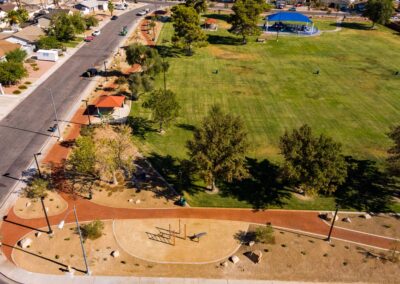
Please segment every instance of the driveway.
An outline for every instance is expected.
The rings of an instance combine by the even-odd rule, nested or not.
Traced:
[[[55,118],[49,90],[51,88],[54,98],[59,120],[66,118],[69,111],[78,101],[82,93],[91,81],[80,77],[83,72],[91,67],[102,67],[103,63],[113,52],[123,38],[117,35],[123,26],[131,27],[137,18],[136,13],[146,7],[153,8],[149,5],[128,12],[122,15],[115,21],[111,21],[102,28],[102,33],[93,42],[87,43],[78,51],[8,115],[0,123],[0,204],[4,201],[23,171],[33,159],[33,154],[39,151],[49,137],[48,128],[55,123]]]

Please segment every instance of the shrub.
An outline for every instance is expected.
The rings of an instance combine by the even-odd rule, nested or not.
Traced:
[[[33,68],[34,71],[38,71],[40,69],[36,67]]]
[[[19,90],[15,90],[14,89],[13,94],[21,94],[21,91]]]
[[[27,88],[27,86],[25,85],[21,85],[17,87],[22,90],[28,89]]]
[[[104,223],[98,219],[87,224],[82,225],[81,228],[83,237],[86,241],[86,239],[94,240],[100,238],[102,235],[102,231],[104,228]]]
[[[122,77],[118,77],[115,81],[115,84],[122,85],[128,83],[128,81],[125,77],[121,76]]]
[[[21,49],[16,49],[7,53],[6,52],[6,57],[7,61],[11,61],[19,63],[22,63],[25,59],[27,55],[26,51]]]
[[[271,225],[267,225],[266,227],[258,227],[255,232],[256,239],[255,237],[256,242],[259,242],[267,244],[275,244],[275,240],[274,231]]]
[[[40,178],[36,178],[29,182],[29,185],[22,189],[25,196],[26,197],[32,199],[36,199],[47,196],[47,191],[49,188],[49,183],[47,180]]]
[[[55,255],[55,259],[59,259],[59,255]]]
[[[23,83],[26,85],[29,85],[33,83],[29,81],[27,81]]]

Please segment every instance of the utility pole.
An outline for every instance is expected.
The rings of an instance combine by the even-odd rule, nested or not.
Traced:
[[[84,260],[86,268],[86,274],[88,275],[92,274],[91,273],[88,266],[86,254],[83,243],[82,233],[81,232],[78,219],[76,210],[76,206],[74,204],[74,214],[77,227],[78,233],[79,233],[80,241],[81,246]]]
[[[331,225],[328,236],[326,240],[326,241],[330,242],[331,238],[331,236],[335,222],[339,207],[340,206],[336,205],[336,209],[335,212]]]
[[[44,203],[44,198],[43,196],[40,198],[43,209],[45,214],[45,218],[47,223],[48,229],[48,233],[50,236],[53,232],[51,227],[49,221],[46,209]]]
[[[40,151],[39,153],[35,153],[33,154],[36,165],[39,175],[40,178],[42,178],[42,176],[39,165],[37,158],[37,156],[41,155]]]
[[[108,81],[107,67],[106,66],[107,61],[104,61],[104,70],[106,78],[106,81]]]
[[[89,114],[88,100],[83,100],[81,101],[85,102],[86,108],[87,118],[88,116],[89,127],[91,125],[90,112]]]

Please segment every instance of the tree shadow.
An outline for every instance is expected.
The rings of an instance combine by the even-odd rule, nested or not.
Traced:
[[[239,230],[239,231],[235,233],[234,238],[236,240],[241,244],[248,243],[251,241],[255,241],[256,237],[255,232],[250,230],[248,231]]]
[[[357,160],[351,157],[345,157],[348,164],[348,176],[344,184],[339,187],[335,193],[336,203],[342,208],[353,208],[360,211],[375,212],[386,212],[390,210],[390,206],[393,202],[393,196],[398,189],[394,184],[393,180],[385,173],[379,170],[374,161],[366,160]]]
[[[149,132],[155,132],[158,130],[154,128],[153,127],[153,123],[152,121],[142,117],[135,117],[129,116],[127,120],[127,124],[132,128],[132,134],[136,136],[138,136],[144,139],[145,139],[146,134]]]
[[[237,37],[229,36],[225,36],[209,34],[208,37],[207,41],[211,44],[231,45],[242,45],[243,43],[242,39],[241,39]]]
[[[232,196],[242,201],[245,201],[253,205],[254,208],[261,209],[272,205],[281,207],[285,204],[284,199],[286,198],[290,198],[291,192],[285,188],[285,185],[282,181],[280,175],[280,168],[267,160],[266,159],[259,162],[255,159],[250,158],[246,158],[247,167],[249,172],[249,177],[240,181],[235,181],[231,183],[223,183],[220,187],[222,197],[223,196]]]
[[[196,130],[196,127],[195,126],[190,124],[181,123],[176,125],[177,127],[185,130],[190,131],[192,132]]]
[[[205,14],[204,17],[209,18],[210,18],[214,19],[228,22],[230,15],[226,14],[219,14],[214,13],[210,14]]]
[[[184,55],[182,49],[173,46],[161,45],[160,45],[155,46],[155,47],[161,56],[166,57],[178,58]]]
[[[363,23],[353,22],[342,22],[340,26],[343,28],[359,30],[371,30],[371,25]],[[336,23],[332,23],[331,26],[335,26],[336,28],[337,24]]]

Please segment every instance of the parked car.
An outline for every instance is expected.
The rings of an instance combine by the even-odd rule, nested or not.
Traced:
[[[137,15],[138,16],[143,16],[147,14],[145,10],[142,10],[138,12]]]
[[[99,74],[99,71],[95,68],[90,68],[82,74],[82,77],[89,77],[87,78],[93,77]]]
[[[94,36],[88,36],[84,38],[85,43],[86,42],[90,42],[94,40]]]
[[[101,32],[98,30],[97,30],[93,32],[92,35],[92,36],[96,36],[100,35]]]
[[[111,20],[117,20],[118,18],[119,17],[115,15],[111,17]]]
[[[296,8],[294,7],[292,7],[287,10],[289,11],[296,11]]]

